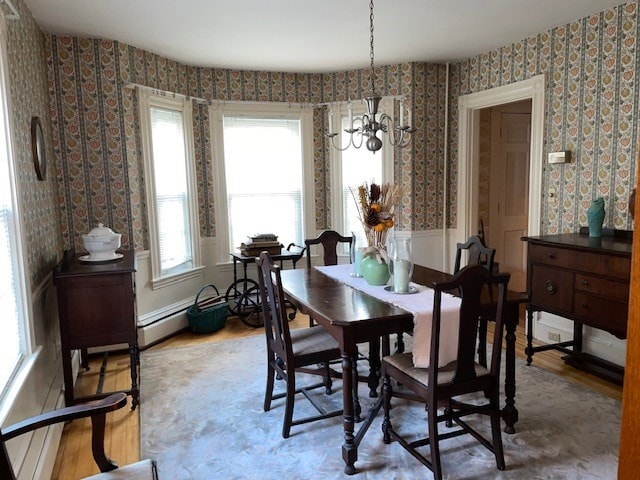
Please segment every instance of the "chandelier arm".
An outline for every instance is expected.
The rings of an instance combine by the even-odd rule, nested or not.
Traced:
[[[335,143],[335,139],[338,135],[339,134],[335,134],[331,135],[328,135],[331,144],[336,150],[341,152],[347,150],[352,144],[352,134],[350,137],[349,142],[347,142],[346,146],[342,147],[340,147]]]

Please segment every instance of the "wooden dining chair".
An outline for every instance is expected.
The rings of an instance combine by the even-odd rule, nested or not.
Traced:
[[[388,355],[382,358],[383,392],[383,441],[388,444],[393,439],[433,472],[435,480],[442,479],[439,441],[469,433],[494,454],[498,470],[505,469],[500,423],[501,416],[499,396],[500,378],[500,368],[503,334],[503,319],[509,274],[494,275],[482,266],[475,265],[462,268],[451,281],[433,284],[435,291],[430,342],[429,365],[439,365],[440,331],[448,326],[441,323],[441,300],[444,292],[458,291],[461,298],[459,334],[457,344],[457,359],[441,368],[415,368],[411,352]],[[428,437],[418,440],[409,441],[392,426],[390,412],[393,395],[426,403],[428,419]],[[491,364],[488,369],[475,361],[475,354],[481,293],[487,284],[498,286],[496,325],[494,332]],[[491,417],[491,441],[486,438],[462,418],[474,414],[485,414]],[[454,397],[478,392],[477,403],[470,405],[455,401]],[[444,421],[450,426],[457,425],[457,430],[440,433],[437,425]],[[429,458],[419,452],[417,448],[429,445]],[[394,392],[391,379],[398,381],[398,392]],[[446,406],[443,414],[438,414],[438,406]],[[413,350],[427,347],[424,345],[414,345]]]
[[[291,427],[336,416],[342,415],[342,410],[326,411],[309,397],[309,391],[324,386],[326,394],[331,394],[332,388],[330,361],[340,359],[341,354],[338,344],[323,327],[317,326],[290,330],[286,310],[286,305],[282,285],[279,265],[275,265],[267,252],[262,252],[256,262],[258,269],[261,300],[265,329],[267,353],[267,381],[264,402],[264,411],[270,411],[272,400],[285,397],[285,409],[282,433],[283,438],[289,438]],[[306,396],[317,410],[318,415],[293,420],[295,395],[300,393]],[[296,372],[323,375],[323,380],[314,384],[297,388],[296,383]],[[286,392],[273,395],[275,376],[286,381]]]
[[[32,417],[10,426],[3,428],[0,432],[0,479],[16,480],[17,476],[10,460],[6,444],[9,440],[37,429],[58,423],[71,421],[90,417],[92,426],[91,446],[94,460],[102,473],[86,478],[98,480],[158,480],[157,471],[155,461],[149,460],[144,460],[121,467],[108,458],[104,450],[104,442],[106,423],[106,414],[121,408],[127,404],[126,394],[120,391],[101,400],[89,403],[79,404],[45,413]]]
[[[311,246],[321,245],[323,249],[323,265],[338,265],[338,244],[342,243],[348,245],[349,255],[349,261],[351,261],[354,238],[353,236],[344,236],[333,230],[325,230],[318,237],[311,239],[305,239],[305,244],[307,251],[307,268],[311,269],[312,263],[312,251]]]
[[[496,263],[494,261],[496,251],[492,248],[487,247],[484,238],[484,227],[482,223],[482,236],[472,236],[464,243],[457,243],[456,250],[456,256],[454,268],[454,274],[460,270],[461,257],[463,251],[468,251],[467,261],[467,265],[482,265],[490,272],[497,273]],[[478,341],[478,348],[477,350],[480,364],[487,367],[487,355],[486,351],[488,318],[481,316],[479,324]]]

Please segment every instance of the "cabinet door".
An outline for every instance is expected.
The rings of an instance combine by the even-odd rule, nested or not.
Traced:
[[[573,273],[565,270],[535,264],[531,265],[532,270],[531,283],[531,303],[538,307],[552,311],[571,313],[573,302]]]
[[[110,345],[118,343],[136,343],[136,327],[135,322],[132,274],[122,274],[85,276],[68,278],[64,280],[64,304],[65,311],[68,348],[78,348],[95,346]]]

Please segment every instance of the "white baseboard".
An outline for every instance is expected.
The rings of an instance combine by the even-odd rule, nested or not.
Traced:
[[[138,337],[139,347],[142,348],[153,344],[187,327],[188,323],[185,311],[181,311],[150,324],[138,327]]]

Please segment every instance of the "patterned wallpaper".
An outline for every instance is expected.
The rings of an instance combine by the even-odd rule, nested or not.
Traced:
[[[635,184],[638,131],[638,76],[640,67],[638,44],[638,2],[633,1],[623,5],[475,57],[456,65],[452,86],[455,96],[476,92],[522,80],[543,73],[547,79],[544,153],[561,150],[572,150],[572,162],[565,165],[545,165],[543,175],[543,199],[551,187],[557,189],[559,201],[554,205],[543,202],[541,231],[545,233],[573,232],[587,223],[586,210],[593,198],[604,196],[606,212],[605,227],[631,230],[632,224],[627,208],[628,197]]]
[[[638,31],[637,0],[622,6],[588,17],[450,66],[449,96],[446,100],[446,67],[442,65],[413,63],[376,67],[376,87],[382,95],[406,95],[415,113],[414,118],[418,128],[411,148],[395,152],[396,179],[410,190],[400,210],[400,229],[429,230],[441,228],[446,214],[448,227],[456,227],[458,96],[518,81],[543,73],[547,76],[547,112],[545,118],[545,152],[570,149],[574,160],[568,165],[544,165],[543,189],[556,187],[560,195],[556,206],[543,202],[542,232],[573,231],[586,223],[585,211],[593,197],[604,196],[607,208],[606,227],[632,228],[626,205],[630,190],[635,183],[637,140],[637,36]],[[47,36],[46,47],[51,102],[53,145],[60,188],[58,194],[64,244],[80,247],[80,236],[102,221],[123,234],[123,245],[139,250],[147,247],[147,240],[141,155],[135,91],[124,87],[130,82],[216,101],[234,100],[315,103],[359,98],[370,88],[369,70],[359,70],[322,74],[301,74],[188,67],[119,42],[60,36]],[[209,140],[209,122],[206,106],[199,104],[194,113],[199,191],[201,236],[216,236],[212,147]],[[314,146],[317,228],[329,227],[330,207],[328,143],[319,135]],[[314,130],[322,131],[325,118],[320,108],[314,114]],[[445,212],[442,202],[446,168],[448,205]],[[449,105],[448,122],[445,126],[445,105]],[[448,161],[442,160],[448,144]]]
[[[324,74],[301,74],[186,67],[145,51],[114,41],[58,36],[47,38],[50,86],[53,109],[53,146],[59,160],[60,200],[65,244],[81,248],[81,236],[100,221],[122,234],[123,247],[133,246],[136,250],[147,248],[141,149],[135,91],[125,86],[134,83],[214,101],[264,101],[314,104],[360,98],[369,90],[371,79],[368,69]],[[412,106],[417,128],[413,148],[396,152],[396,181],[404,183],[412,194],[405,197],[399,224],[404,229],[422,229],[436,225],[441,207],[435,189],[442,189],[436,159],[444,143],[433,137],[441,129],[444,85],[441,65],[403,64],[376,68],[376,90],[383,95],[405,95]],[[215,236],[215,207],[213,200],[212,153],[214,149],[209,138],[209,120],[206,105],[199,105],[194,112],[195,145],[199,186],[198,194],[201,236]],[[330,215],[329,146],[324,137],[317,136],[314,146],[314,158],[316,186],[316,227],[328,228]],[[314,117],[314,131],[324,131],[325,114],[317,107]]]
[[[7,20],[8,81],[10,89],[10,106],[12,110],[14,158],[17,172],[21,211],[23,215],[23,226],[26,243],[26,258],[28,262],[30,287],[33,291],[47,276],[60,257],[62,249],[62,239],[60,233],[60,221],[57,198],[58,189],[55,168],[56,160],[50,147],[51,130],[50,125],[49,98],[46,79],[46,58],[44,37],[32,16],[21,0],[14,3],[20,14],[20,20]],[[30,122],[33,116],[40,117],[46,141],[45,149],[48,162],[45,181],[38,181],[35,173],[31,148]]]

